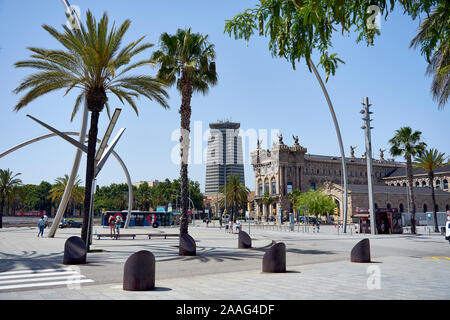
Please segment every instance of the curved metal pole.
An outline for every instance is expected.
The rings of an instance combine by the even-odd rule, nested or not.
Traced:
[[[56,214],[50,230],[48,236],[49,238],[53,238],[56,232],[60,222],[64,214],[68,204],[76,177],[79,169],[82,152],[80,149],[77,149],[71,173],[65,189],[63,195],[62,199],[60,203]],[[83,111],[83,118],[80,130],[79,137],[79,142],[84,144],[84,140],[86,135],[88,118],[88,109],[85,103]]]
[[[112,150],[112,154],[116,158],[123,169],[126,177],[129,191],[128,215],[126,222],[125,227],[128,227],[129,221],[131,214],[133,202],[133,192],[131,179],[127,168],[122,160],[116,152]],[[16,146],[8,150],[1,154],[0,155],[0,159],[7,155],[30,144],[56,136],[58,134],[53,133],[49,134],[35,138]],[[63,132],[64,134],[69,135],[73,135],[75,136],[80,134],[77,132]],[[59,223],[55,224],[55,219],[52,225],[52,228],[54,224],[58,227]],[[99,143],[100,141],[98,138],[97,140]]]
[[[348,188],[346,167],[346,163],[344,150],[340,131],[336,116],[330,99],[328,93],[322,80],[314,64],[311,60],[307,60],[312,69],[321,87],[326,99],[332,116],[336,131],[338,139],[341,155],[344,186],[343,185],[344,190],[343,209],[343,232],[346,233],[347,215],[347,208],[348,204],[347,200],[348,194]]]

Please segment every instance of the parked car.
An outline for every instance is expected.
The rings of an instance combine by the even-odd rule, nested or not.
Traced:
[[[77,222],[73,220],[64,220],[59,224],[59,228],[80,228],[82,227],[82,223],[81,222]]]

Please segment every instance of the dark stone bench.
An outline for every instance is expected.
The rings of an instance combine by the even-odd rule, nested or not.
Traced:
[[[243,231],[239,231],[238,240],[238,248],[240,249],[244,249],[251,248],[251,246],[252,242],[250,237],[247,233]]]
[[[107,237],[116,239],[123,238],[131,238],[132,236],[133,240],[134,240],[137,234],[119,234],[121,235],[113,234],[114,235],[108,234],[96,234],[97,238],[99,241],[101,237]]]
[[[166,239],[168,237],[178,237],[181,235],[177,234],[173,234],[158,233],[154,234],[148,234],[148,238],[151,239],[151,237],[164,237]]]
[[[132,291],[144,291],[153,290],[155,287],[155,259],[154,255],[150,251],[142,250],[130,256],[127,260],[124,267],[123,282],[123,290]]]
[[[352,248],[351,253],[351,262],[364,263],[369,263],[371,262],[370,251],[370,245],[369,238],[368,240],[367,238],[360,241]]]
[[[286,247],[284,243],[276,243],[263,255],[262,270],[263,272],[278,273],[282,273],[286,272]]]
[[[152,237],[164,237],[165,239],[168,237],[177,237],[180,235],[178,234],[172,234],[160,233],[146,234],[148,233],[142,234],[128,234],[124,233],[124,234],[117,235],[105,234],[98,234],[96,235],[98,240],[102,237],[118,239],[121,238],[127,238],[125,237],[131,238],[132,236],[133,240],[134,240],[136,236],[147,236],[149,240]]]
[[[180,234],[179,237],[180,241],[179,242],[179,255],[182,256],[195,256],[196,254],[196,244],[194,239],[188,234]]]
[[[85,242],[79,237],[73,236],[66,240],[64,249],[64,253],[63,264],[67,265],[86,264],[86,258],[87,254]]]

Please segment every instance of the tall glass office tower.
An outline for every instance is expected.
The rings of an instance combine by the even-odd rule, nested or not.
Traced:
[[[221,188],[225,183],[225,176],[238,175],[242,183],[245,184],[242,148],[242,138],[239,133],[240,124],[227,121],[221,121],[223,122],[211,123],[210,126],[210,130],[211,134],[208,140],[205,192],[206,195],[214,195],[219,193]]]

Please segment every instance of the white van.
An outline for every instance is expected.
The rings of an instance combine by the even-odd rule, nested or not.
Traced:
[[[450,222],[449,219],[446,223],[446,230],[445,239],[449,241],[450,243]]]

